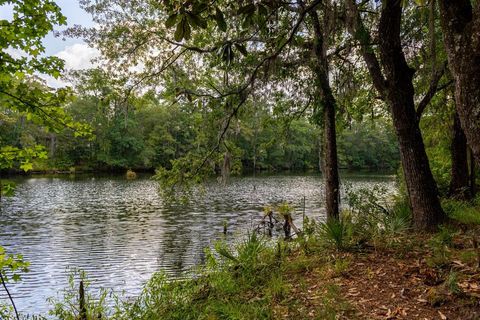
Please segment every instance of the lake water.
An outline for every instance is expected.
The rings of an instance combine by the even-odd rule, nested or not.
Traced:
[[[38,177],[18,179],[15,196],[3,199],[0,205],[0,243],[9,252],[22,253],[27,261],[31,261],[30,272],[24,275],[22,282],[9,286],[21,313],[41,313],[49,309],[46,299],[67,286],[67,268],[79,268],[85,270],[93,283],[92,288],[103,287],[125,292],[127,296],[137,295],[152,273],[162,270],[174,276],[181,276],[193,266],[202,262],[204,257],[204,249],[222,236],[224,221],[228,224],[227,241],[232,241],[247,228],[254,228],[261,221],[263,206],[284,201],[290,201],[295,207],[295,215],[300,224],[305,200],[305,212],[308,217],[323,219],[323,181],[319,175],[292,174],[233,178],[225,187],[214,181],[207,183],[204,190],[195,194],[188,203],[163,200],[158,191],[156,183],[145,176],[128,182],[123,176],[93,177],[84,176]],[[395,187],[392,177],[376,175],[342,175],[343,182],[350,184],[352,188],[371,187],[377,184],[391,189]],[[6,298],[2,290],[0,298]]]

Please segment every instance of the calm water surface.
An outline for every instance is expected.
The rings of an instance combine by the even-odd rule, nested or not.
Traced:
[[[174,276],[181,276],[193,266],[202,262],[204,257],[203,249],[221,236],[224,221],[228,222],[228,240],[233,241],[244,229],[256,226],[262,217],[262,210],[265,205],[288,201],[295,206],[297,219],[302,216],[304,196],[307,216],[319,219],[324,218],[323,201],[323,181],[319,175],[277,175],[267,176],[233,178],[226,187],[213,181],[207,184],[204,191],[193,196],[188,203],[164,201],[158,192],[156,183],[145,176],[131,182],[121,177],[35,177],[18,180],[17,190],[14,197],[4,198],[0,206],[0,244],[10,252],[22,253],[27,261],[31,261],[30,272],[24,275],[21,283],[10,286],[18,307],[22,313],[40,313],[50,309],[45,300],[67,285],[67,268],[79,268],[85,270],[93,282],[93,289],[101,287],[122,291],[131,296],[138,294],[143,284],[154,272],[162,270]],[[355,188],[382,185],[394,189],[392,177],[368,175],[343,175],[343,181]]]

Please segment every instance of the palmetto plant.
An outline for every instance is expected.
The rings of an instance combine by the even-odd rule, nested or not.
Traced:
[[[353,224],[349,220],[343,219],[336,220],[334,219],[330,219],[325,222],[319,223],[319,229],[320,237],[328,244],[335,246],[337,250],[344,250],[348,248],[351,244],[352,235],[353,231]]]
[[[215,248],[217,253],[222,257],[233,263],[235,269],[249,270],[247,271],[255,270],[258,265],[261,261],[261,254],[267,249],[267,245],[266,241],[254,232],[252,232],[237,246],[233,250],[224,244],[220,243]]]

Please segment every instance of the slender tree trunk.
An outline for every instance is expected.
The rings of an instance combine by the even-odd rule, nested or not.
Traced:
[[[314,10],[309,13],[313,23],[315,39],[314,50],[315,60],[313,64],[313,69],[317,78],[317,83],[318,99],[323,110],[324,146],[324,168],[323,172],[325,177],[325,194],[327,219],[339,219],[339,181],[337,152],[336,133],[336,123],[335,119],[336,107],[336,101],[334,97],[329,83],[328,72],[328,62],[326,54],[323,32],[320,23],[317,12]]]
[[[325,188],[326,204],[327,218],[339,219],[339,183],[338,164],[337,153],[336,134],[335,111],[336,113],[335,101],[330,91],[329,97],[324,100],[324,134],[325,138],[324,142],[325,150],[325,168],[324,172],[325,176]]]
[[[451,145],[451,159],[452,163],[451,174],[451,178],[449,191],[449,195],[452,197],[462,199],[468,199],[470,195],[469,184],[468,159],[466,138],[461,126],[458,114],[454,114],[453,131],[453,137]]]
[[[480,1],[473,1],[474,7],[472,7],[472,1],[468,0],[440,0],[440,15],[445,45],[449,63],[450,70],[455,80],[455,92],[456,106],[462,127],[477,164],[480,164]]]
[[[430,0],[429,7],[429,27],[430,47],[431,69],[432,77],[434,77],[436,72],[437,59],[436,50],[435,24],[436,17],[435,16],[436,0]]]
[[[227,184],[230,176],[231,164],[231,160],[232,156],[229,150],[227,150],[224,155],[223,163],[221,169],[222,182],[225,186]]]
[[[54,133],[50,133],[49,136],[49,157],[52,158],[54,157],[56,149],[56,135]]]

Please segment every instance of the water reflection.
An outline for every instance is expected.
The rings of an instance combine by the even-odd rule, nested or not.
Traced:
[[[262,208],[266,205],[287,200],[295,205],[297,218],[302,217],[304,196],[307,216],[321,219],[323,215],[323,183],[321,177],[313,175],[277,175],[273,176],[233,178],[230,184],[222,186],[214,182],[206,184],[204,192],[195,193],[188,203],[164,202],[157,192],[157,184],[145,177],[130,182],[121,177],[78,177],[30,178],[18,181],[18,188],[14,197],[4,199],[0,206],[0,242],[8,251],[22,253],[31,264],[31,272],[25,275],[22,282],[13,286],[12,290],[20,311],[28,313],[45,312],[48,308],[45,300],[67,285],[66,267],[73,267],[86,270],[96,287],[113,288],[118,291],[122,290],[131,295],[138,294],[143,283],[156,271],[161,269],[174,276],[178,276],[204,259],[204,248],[221,236],[224,220],[228,223],[229,239],[233,239],[246,228],[255,226],[262,217]],[[355,188],[380,184],[393,189],[393,181],[388,176],[343,176]]]

